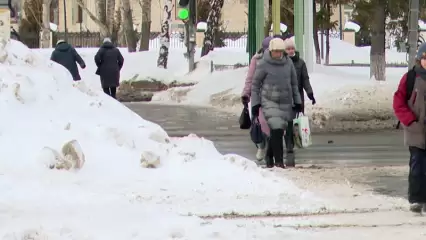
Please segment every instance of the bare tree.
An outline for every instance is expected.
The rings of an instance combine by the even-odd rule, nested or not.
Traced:
[[[85,4],[84,0],[76,0],[76,2],[89,17],[91,19],[98,25],[101,36],[103,38],[109,37],[114,43],[117,39],[118,31],[120,27],[121,23],[121,12],[119,8],[120,4],[121,4],[121,0],[115,1],[117,0],[96,0],[96,15],[91,12]]]
[[[201,56],[204,56],[214,49],[213,39],[214,40],[215,39],[215,35],[218,31],[217,32],[219,25],[221,15],[221,11],[224,4],[224,0],[211,0],[211,7],[207,21],[207,28],[205,32],[205,35],[202,49],[201,54]]]
[[[374,20],[372,26],[372,39],[370,53],[370,77],[374,77],[377,81],[384,81],[385,79],[386,66],[385,55],[385,40],[386,6],[386,2],[383,0],[376,0],[372,2],[376,4],[374,4],[374,17],[373,15]]]
[[[148,51],[149,49],[150,32],[151,24],[151,10],[152,0],[138,0],[142,11],[141,35],[140,42],[140,46],[139,51]]]
[[[50,48],[51,46],[51,40],[50,35],[51,37],[50,30],[50,9],[51,1],[53,0],[43,0],[42,5],[42,28],[41,47],[44,48]]]
[[[157,67],[167,68],[168,57],[169,53],[170,39],[170,24],[172,19],[171,17],[172,11],[174,7],[172,1],[170,0],[164,0],[163,13],[163,21],[161,27],[160,41],[161,45],[159,53],[159,57],[157,63]]]
[[[133,28],[133,19],[131,7],[130,2],[130,0],[122,0],[122,8],[123,14],[122,12],[123,22],[123,26],[125,34],[126,43],[129,52],[135,52],[137,43],[136,34]]]

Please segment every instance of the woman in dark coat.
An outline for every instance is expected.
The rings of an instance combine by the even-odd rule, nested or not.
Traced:
[[[302,104],[301,112],[304,113],[305,100],[304,97],[304,90],[308,97],[312,102],[313,106],[316,102],[310,82],[309,76],[305,61],[299,57],[299,53],[297,52],[294,40],[290,37],[285,40],[285,47],[286,52],[293,62],[296,71],[298,82],[298,88],[300,96],[301,96]],[[288,166],[294,165],[294,153],[293,148],[294,150],[293,127],[293,122],[289,122],[288,127],[285,134],[285,138],[287,153],[287,159],[289,163]]]
[[[51,55],[51,60],[63,66],[70,72],[72,76],[74,81],[78,81],[81,80],[81,79],[77,65],[77,62],[83,70],[86,66],[85,63],[81,57],[77,52],[70,44],[63,40],[59,40],[54,50]]]
[[[120,71],[122,68],[124,63],[124,59],[118,48],[113,45],[110,38],[105,38],[102,45],[95,56],[94,59],[98,69],[97,68],[96,74],[100,76],[101,82],[102,87],[104,92],[114,98],[116,98],[116,90],[119,85],[120,75]]]

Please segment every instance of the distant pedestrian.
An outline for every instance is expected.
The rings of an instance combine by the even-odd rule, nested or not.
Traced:
[[[124,59],[118,48],[113,45],[110,38],[105,38],[102,45],[98,51],[94,58],[97,68],[96,74],[100,76],[101,84],[104,92],[111,97],[116,98],[116,92],[119,85],[120,77],[120,72],[122,68],[124,63]]]
[[[301,112],[302,104],[298,86],[296,71],[292,61],[285,52],[285,42],[279,38],[274,38],[269,43],[269,48],[264,51],[262,59],[260,59],[257,65],[253,79],[251,94],[252,115],[256,117],[260,115],[260,110],[264,114],[266,121],[270,129],[270,137],[265,158],[266,166],[270,168],[274,166],[284,168],[283,153],[284,149],[283,144],[283,139],[284,131],[287,127],[288,123],[294,119],[294,112]]]
[[[299,52],[296,51],[296,46],[294,41],[292,37],[288,37],[285,41],[286,52],[293,62],[296,71],[298,82],[298,87],[299,93],[301,97],[302,103],[301,112],[304,113],[305,104],[304,91],[305,91],[308,97],[311,101],[313,106],[317,103],[314,97],[313,90],[310,83],[310,80],[305,61],[299,56]],[[285,134],[285,138],[287,154],[293,154],[294,150],[293,125],[293,121],[290,121]]]
[[[426,109],[426,45],[424,42],[419,48],[416,57],[416,64],[414,68],[402,76],[397,90],[394,95],[393,102],[393,108],[396,116],[404,128],[404,143],[408,146],[410,155],[408,183],[408,199],[410,204],[410,210],[417,213],[421,213],[422,209],[426,211],[426,133],[426,119],[425,115]]]
[[[70,44],[63,40],[59,40],[56,45],[55,49],[52,53],[51,56],[51,60],[65,67],[70,72],[72,76],[74,81],[76,81],[81,80],[81,79],[77,65],[77,62],[83,70],[86,66],[86,65],[84,61],[74,48]]]
[[[241,98],[243,104],[249,104],[251,95],[251,91],[253,78],[256,68],[258,62],[262,59],[264,51],[268,49],[269,43],[273,38],[271,37],[266,37],[262,42],[262,46],[258,52],[252,57],[250,64]],[[268,139],[270,134],[270,130],[263,115],[263,111],[259,111],[259,116],[258,116],[261,127],[264,134],[264,142],[260,144],[256,144],[258,149],[256,155],[256,159],[260,161],[264,159],[266,152],[266,148]]]

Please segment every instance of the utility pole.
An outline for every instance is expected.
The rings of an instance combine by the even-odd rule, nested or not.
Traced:
[[[340,40],[343,40],[343,24],[342,9],[342,5],[343,4],[339,3],[339,24]]]
[[[261,45],[262,42],[265,37],[264,35],[265,23],[264,4],[264,0],[257,0],[256,3],[256,13],[255,17],[256,25],[256,39],[255,46],[257,50]]]
[[[415,64],[415,58],[417,49],[418,33],[418,28],[419,8],[419,0],[410,0],[410,4],[409,25],[409,32],[408,36],[409,52],[409,61],[408,66],[410,70]]]
[[[64,34],[65,32],[64,36],[65,34],[64,39],[67,43],[68,41],[68,36],[67,21],[67,13],[66,4],[66,0],[63,0],[64,16]]]
[[[272,11],[273,29],[273,34],[276,35],[281,35],[281,26],[280,7],[280,0],[272,0]],[[300,1],[302,0],[298,0]]]
[[[255,54],[257,49],[256,42],[256,12],[257,14],[256,7],[256,0],[248,0],[248,30],[247,47],[249,55],[249,62]]]
[[[296,47],[297,47],[301,57],[304,58],[304,48],[303,50],[304,44],[303,45],[304,40],[303,38],[304,30],[304,4],[303,0],[294,0],[294,31]]]
[[[313,70],[314,61],[313,36],[313,2],[311,2],[315,0],[304,0],[304,17],[305,15],[304,24],[304,58],[308,72],[311,73]]]

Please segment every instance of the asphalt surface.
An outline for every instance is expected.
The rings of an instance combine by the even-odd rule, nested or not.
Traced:
[[[329,134],[325,133],[313,134],[313,145],[307,149],[297,149],[296,154],[296,164],[307,164],[326,167],[359,167],[371,166],[372,168],[388,166],[406,166],[408,161],[408,151],[403,145],[403,135],[401,131],[385,131],[381,132],[355,133],[345,132]],[[255,159],[256,148],[250,140],[248,130],[239,130],[238,116],[210,108],[174,105],[161,105],[149,103],[126,103],[127,106],[143,118],[159,124],[168,132],[169,136],[175,137],[186,136],[191,133],[204,137],[214,142],[217,149],[223,154],[234,153],[250,159]],[[394,196],[406,196],[407,175],[400,175],[377,173],[365,173],[366,177],[362,180],[364,184],[368,184],[377,192]]]

